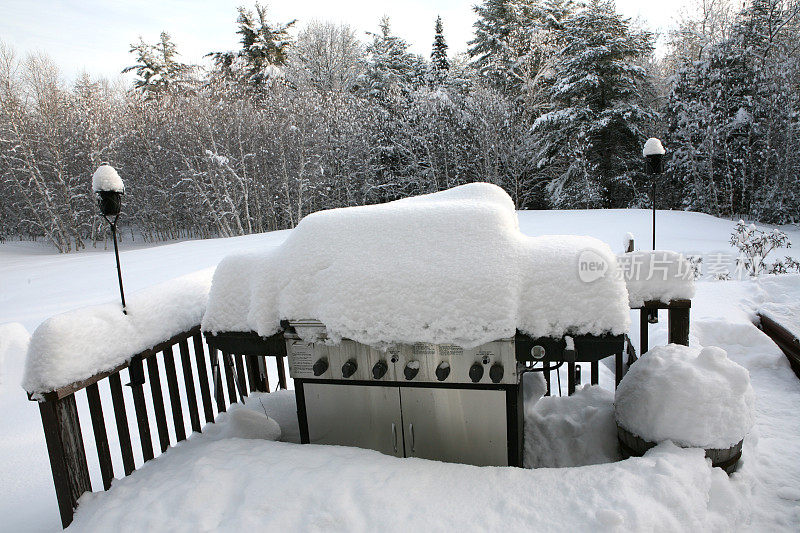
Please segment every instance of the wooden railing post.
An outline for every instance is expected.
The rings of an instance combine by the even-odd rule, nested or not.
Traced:
[[[689,342],[690,307],[681,307],[679,308],[670,308],[668,311],[668,342],[688,346]]]
[[[83,441],[74,393],[62,398],[39,402],[40,411],[62,524],[66,528],[72,521],[78,498],[86,491],[92,491]]]

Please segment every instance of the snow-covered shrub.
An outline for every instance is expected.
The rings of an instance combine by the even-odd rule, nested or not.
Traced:
[[[726,449],[739,443],[750,431],[754,422],[754,392],[751,386],[749,372],[743,367],[728,359],[726,351],[717,347],[695,348],[672,344],[652,349],[633,365],[617,388],[615,400],[615,416],[618,425],[644,440],[657,443],[668,439],[681,446],[709,449]]]
[[[739,220],[735,227],[730,239],[730,244],[738,249],[740,253],[737,259],[737,266],[747,272],[750,276],[755,277],[764,272],[779,273],[782,267],[778,266],[782,261],[770,265],[765,262],[767,257],[774,249],[791,247],[791,243],[787,235],[776,228],[771,231],[765,231],[757,228],[755,224],[745,224],[743,220]]]

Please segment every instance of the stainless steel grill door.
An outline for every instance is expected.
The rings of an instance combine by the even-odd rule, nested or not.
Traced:
[[[487,390],[404,387],[400,389],[403,417],[403,428],[406,456],[485,466],[508,466],[506,399],[505,391]]]
[[[304,389],[310,444],[331,444],[352,446],[376,450],[385,454],[404,457],[400,395],[399,389],[394,387],[326,384],[305,382]]]

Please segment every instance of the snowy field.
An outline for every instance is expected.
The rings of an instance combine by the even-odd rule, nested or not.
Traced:
[[[534,529],[718,530],[797,531],[800,519],[800,384],[777,347],[752,324],[755,311],[765,306],[796,317],[800,311],[800,275],[789,275],[752,281],[699,281],[692,311],[691,345],[723,347],[730,358],[749,370],[756,397],[756,426],[745,442],[743,465],[729,480],[718,470],[709,469],[699,453],[662,445],[644,458],[566,470],[481,468],[416,460],[399,460],[364,450],[221,438],[236,434],[236,415],[231,414],[221,427],[179,446],[103,494],[86,496],[76,517],[76,528],[107,530],[124,522],[134,530],[156,530],[168,519],[186,529],[392,529],[460,527],[470,529]],[[97,249],[61,256],[42,244],[12,242],[0,245],[0,522],[7,531],[47,531],[61,528],[38,411],[19,386],[24,362],[24,329],[31,333],[47,317],[82,306],[112,301],[118,297],[113,252]],[[121,256],[127,292],[132,292],[184,274],[211,267],[230,252],[274,247],[286,238],[286,231],[237,238],[187,242],[151,247],[124,246]],[[637,210],[519,212],[521,230],[528,235],[559,234],[589,235],[603,240],[619,253],[625,233],[635,234],[638,248],[649,249],[650,212]],[[696,213],[660,212],[658,222],[658,248],[698,254],[733,254],[728,241],[734,222]],[[562,442],[609,418],[611,394],[586,389],[576,409],[558,409],[553,398],[539,403],[529,416],[541,441],[558,438]],[[294,441],[291,393],[269,397],[287,441]],[[547,450],[527,450],[526,459],[543,464],[587,464],[586,454],[548,456]],[[663,319],[651,339],[651,346],[665,343],[666,333]],[[800,246],[800,230],[784,227],[795,245]],[[612,451],[588,461],[604,463]]]

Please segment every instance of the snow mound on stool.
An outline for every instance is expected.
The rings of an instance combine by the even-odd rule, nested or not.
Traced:
[[[622,254],[617,258],[626,283],[629,297],[629,304],[632,309],[640,307],[647,301],[658,301],[667,303],[671,300],[680,299],[690,299],[695,295],[694,276],[692,267],[682,254],[676,252],[663,250],[639,251]]]
[[[615,400],[615,413],[617,424],[650,443],[671,440],[681,446],[709,449],[726,449],[738,443],[748,434],[754,423],[754,393],[750,383],[749,371],[728,359],[726,351],[718,347],[694,348],[671,344],[652,349],[635,363],[617,388]]]
[[[590,237],[548,236],[529,238],[520,232],[513,201],[499,186],[476,182],[441,192],[377,205],[319,211],[304,218],[280,247],[264,252],[228,257],[216,269],[202,330],[211,332],[254,331],[263,336],[277,333],[281,319],[315,319],[323,322],[333,343],[345,337],[368,345],[409,342],[454,343],[467,348],[514,335],[517,329],[536,337],[572,334],[624,333],[630,322],[625,285],[620,276],[608,275],[589,283],[580,282],[578,267],[580,253],[589,249],[608,266],[610,274],[618,274],[616,258],[607,245]]]

